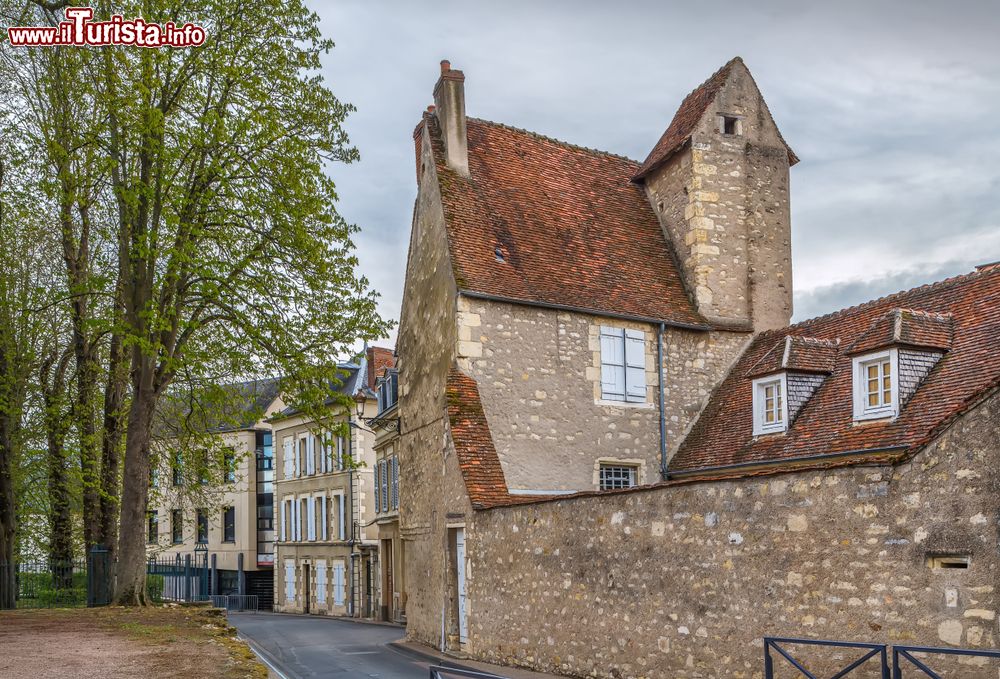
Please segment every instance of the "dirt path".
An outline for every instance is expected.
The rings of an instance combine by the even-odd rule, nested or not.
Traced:
[[[14,611],[0,613],[0,679],[53,678],[66,679],[89,678],[116,679],[138,677],[174,677],[215,679],[264,678],[268,673],[243,643],[236,640],[232,629],[222,617],[211,615],[204,609],[172,608],[157,607],[146,609],[109,608]]]

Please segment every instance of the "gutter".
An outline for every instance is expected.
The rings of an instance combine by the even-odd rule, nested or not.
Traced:
[[[459,295],[474,299],[556,310],[573,312],[602,317],[650,324],[667,326],[691,330],[708,331],[713,329],[711,325],[670,321],[644,316],[625,314],[554,303],[549,303],[495,295],[468,290],[458,290]]]
[[[666,417],[664,397],[663,352],[663,336],[666,325],[662,322],[658,325],[657,336],[657,364],[658,392],[659,420],[660,466],[660,474],[662,482],[669,480],[669,474],[667,463]]]
[[[669,472],[671,477],[677,479],[693,476],[703,475],[707,473],[718,472],[737,471],[743,469],[751,469],[785,465],[791,463],[806,463],[816,461],[826,461],[859,456],[893,452],[905,452],[906,447],[897,446],[846,451],[834,453],[824,453],[810,456],[780,459],[776,460],[772,459],[699,468],[687,470],[675,470]]]

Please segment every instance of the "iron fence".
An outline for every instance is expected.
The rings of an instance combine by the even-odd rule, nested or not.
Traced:
[[[0,581],[4,596],[0,598],[0,607],[12,608],[40,608],[79,607],[86,606],[88,589],[86,560],[77,561],[26,561],[11,563],[0,563]]]
[[[211,595],[210,597],[213,608],[222,608],[229,612],[258,612],[259,608],[258,595]]]
[[[904,679],[903,668],[912,667],[919,671],[918,677],[929,677],[933,679],[942,679],[942,675],[933,670],[927,663],[930,659],[914,657],[915,655],[926,656],[940,655],[984,658],[1000,660],[1000,650],[987,650],[912,646],[894,646],[892,650],[893,664],[892,679]]]
[[[765,679],[775,679],[775,664],[771,652],[775,652],[790,664],[800,675],[810,679],[818,679],[814,671],[807,669],[805,661],[795,655],[782,645],[799,645],[855,649],[867,652],[855,660],[836,670],[830,679],[840,679],[860,668],[877,656],[879,660],[882,679],[904,679],[908,677],[928,677],[932,679],[943,679],[942,669],[931,669],[929,656],[956,656],[970,658],[982,658],[1000,660],[1000,650],[949,648],[918,646],[892,646],[881,644],[810,639],[764,637],[764,648]],[[953,676],[968,676],[968,668],[952,668]],[[888,660],[890,649],[892,658],[891,671]]]
[[[860,657],[837,669],[830,679],[841,679],[864,665],[870,660],[878,656],[882,679],[890,679],[887,646],[880,644],[853,642],[844,642],[810,639],[764,637],[764,648],[765,679],[774,679],[774,660],[771,654],[772,649],[797,670],[800,674],[808,679],[817,679],[816,675],[810,672],[804,665],[804,661],[797,658],[788,650],[781,645],[804,645],[852,649],[867,651]]]
[[[197,602],[208,601],[210,596],[210,572],[207,555],[203,556],[189,554],[182,556],[177,554],[172,557],[150,558],[147,562],[147,591],[152,601]]]

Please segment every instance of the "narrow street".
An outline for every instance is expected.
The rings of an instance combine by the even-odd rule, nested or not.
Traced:
[[[304,679],[310,677],[376,677],[382,679],[426,679],[431,663],[388,645],[404,636],[402,628],[359,623],[333,619],[259,613],[255,614],[230,614],[229,621],[264,659],[275,676],[291,679]]]

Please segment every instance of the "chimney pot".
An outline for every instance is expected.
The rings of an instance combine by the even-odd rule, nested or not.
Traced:
[[[441,70],[442,74],[446,73],[451,70],[451,65],[449,60],[443,60],[440,62]]]
[[[435,111],[435,105],[431,104],[427,106],[427,112],[430,113],[434,113]]]

